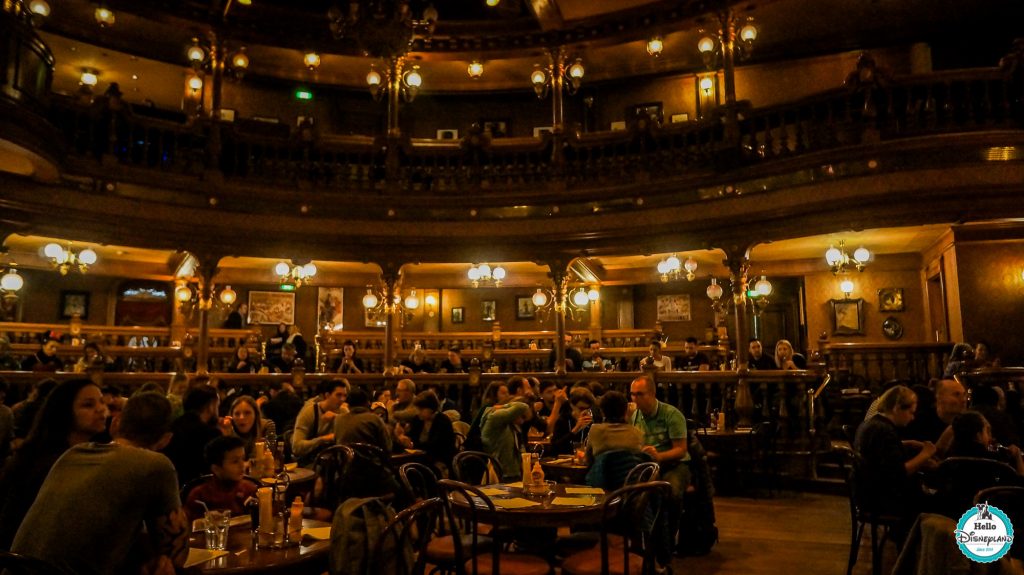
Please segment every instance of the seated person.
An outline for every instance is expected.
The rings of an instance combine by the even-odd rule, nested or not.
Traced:
[[[962,342],[956,344],[952,350],[947,364],[944,371],[943,378],[950,379],[959,374],[970,371],[974,368],[974,348],[968,343]]]
[[[706,355],[702,352],[698,351],[698,343],[695,337],[692,336],[687,338],[684,344],[684,354],[677,359],[675,363],[677,369],[681,371],[706,371],[710,370],[710,362]]]
[[[407,372],[412,374],[421,373],[434,373],[435,369],[434,365],[427,357],[426,351],[421,347],[417,347],[410,355],[408,359],[402,361],[401,366],[407,369]]]
[[[213,476],[203,483],[190,490],[186,497],[185,509],[191,521],[204,517],[204,507],[200,501],[210,510],[224,510],[231,511],[232,515],[239,515],[245,512],[245,503],[256,494],[257,485],[251,481],[244,479],[245,461],[245,443],[241,438],[233,436],[222,436],[211,441],[205,446],[204,455]]]
[[[657,371],[673,371],[673,362],[671,357],[662,354],[663,343],[659,341],[652,341],[649,347],[649,355],[643,358],[640,362],[640,370],[651,369]]]
[[[1014,445],[997,448],[993,443],[991,426],[982,414],[976,411],[967,411],[954,418],[952,423],[953,437],[952,445],[947,453],[947,457],[968,457],[989,459],[1005,463],[1015,469],[1018,474],[1024,475],[1024,460],[1018,446]]]
[[[446,468],[450,467],[451,461],[455,454],[455,435],[451,420],[443,413],[439,411],[440,402],[434,392],[428,390],[417,394],[413,402],[418,411],[418,417],[410,423],[406,433],[415,448],[423,450],[435,464],[441,464]]]
[[[1014,419],[1006,410],[1006,395],[1002,388],[997,386],[979,385],[972,390],[971,399],[971,408],[985,416],[992,427],[992,434],[995,441],[1003,445],[1020,445],[1019,429]]]
[[[781,339],[776,343],[775,354],[775,369],[784,370],[799,370],[806,369],[806,360],[801,354],[796,354],[792,345],[788,340]]]
[[[281,348],[281,355],[269,355],[265,365],[271,373],[291,373],[297,357],[296,347],[290,343],[285,343]]]
[[[593,409],[597,403],[594,395],[585,387],[577,386],[570,389],[569,395],[563,390],[556,391],[554,409],[549,418],[549,423],[553,421],[552,433],[550,445],[550,455],[560,455],[574,453],[573,446],[584,442],[592,424],[595,419]]]
[[[348,394],[349,412],[339,415],[335,419],[333,436],[337,444],[364,443],[377,446],[387,453],[392,452],[393,440],[393,433],[379,416],[370,409],[369,396],[365,390],[360,387],[353,387]]]
[[[172,437],[163,452],[173,463],[180,483],[184,484],[204,474],[208,468],[203,458],[203,449],[211,441],[220,436],[232,434],[231,421],[218,417],[220,400],[217,391],[209,385],[199,385],[189,389],[184,398],[183,405],[185,413],[172,423]]]
[[[765,354],[764,353],[762,342],[757,338],[751,338],[749,344],[748,369],[773,370],[777,369],[774,358]]]
[[[302,465],[311,465],[319,452],[335,443],[335,418],[343,409],[350,387],[346,379],[322,380],[318,387],[318,396],[314,400],[307,402],[297,416],[292,437],[292,452]]]
[[[457,346],[451,346],[448,351],[447,357],[441,364],[439,372],[444,373],[466,373],[468,368],[467,364],[463,360],[461,356],[461,349]]]
[[[643,434],[638,428],[626,422],[628,402],[624,394],[616,391],[609,391],[601,397],[600,406],[605,418],[605,422],[592,425],[589,434],[589,443],[587,449],[587,459],[593,464],[587,475],[587,484],[609,490],[617,489],[622,486],[627,475],[637,463],[652,460],[650,456],[642,452],[643,444]]]
[[[345,340],[342,349],[343,354],[334,367],[332,371],[339,373],[352,373],[356,374],[363,373],[365,368],[361,358],[356,357],[356,349],[353,340]]]
[[[42,371],[51,372],[62,371],[64,367],[62,360],[57,356],[59,341],[48,334],[42,341],[40,345],[40,349],[34,354],[24,359],[21,365],[21,370],[26,371]]]
[[[917,407],[917,396],[911,389],[898,384],[885,392],[879,400],[878,413],[858,427],[853,447],[860,456],[862,462],[857,482],[857,496],[867,510],[900,516],[902,520],[893,533],[896,540],[902,542],[916,517],[923,507],[923,493],[916,476],[918,471],[934,465],[932,458],[936,452],[936,446],[930,441],[900,440],[899,428],[906,427],[914,418]]]
[[[974,348],[974,358],[973,367],[976,369],[993,368],[997,368],[1001,366],[1001,360],[996,356],[992,355],[990,347],[987,342],[979,341]]]
[[[935,386],[935,398],[934,409],[923,411],[909,424],[903,436],[906,438],[935,443],[940,455],[947,450],[952,440],[952,431],[949,427],[955,417],[966,410],[967,396],[964,386],[954,379],[944,379],[937,382]]]
[[[515,401],[504,404],[497,404],[492,407],[486,408],[482,418],[481,429],[481,438],[484,450],[497,460],[501,466],[504,474],[502,481],[517,481],[522,479],[522,473],[520,453],[517,443],[518,428],[532,417],[532,410],[527,404]]]

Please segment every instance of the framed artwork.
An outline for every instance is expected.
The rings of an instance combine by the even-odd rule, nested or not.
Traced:
[[[482,316],[482,320],[487,322],[495,321],[496,317],[496,300],[483,300],[481,310]]]
[[[318,287],[318,311],[317,328],[329,331],[343,330],[343,288],[334,288]]]
[[[387,321],[385,312],[379,308],[374,308],[370,309],[364,308],[365,312],[364,323],[364,327],[373,327],[377,328],[386,326]]]
[[[683,123],[689,121],[689,117],[688,113],[680,113],[676,114],[672,114],[670,118],[671,123]]]
[[[854,299],[830,300],[833,310],[832,318],[833,320],[833,335],[864,335],[863,326],[863,298]]]
[[[626,131],[626,121],[613,121],[610,125],[610,131]]]
[[[451,310],[451,324],[460,324],[464,323],[464,307],[452,307]]]
[[[280,324],[293,325],[295,321],[295,293],[289,292],[249,291],[249,307],[248,324],[264,324],[275,325]]]
[[[897,340],[902,337],[904,330],[903,326],[899,319],[893,316],[889,316],[882,324],[882,331],[884,336],[888,339],[893,340]]]
[[[651,102],[647,103],[637,104],[626,109],[626,118],[642,118],[646,117],[657,123],[661,124],[663,117],[663,111],[662,102]]]
[[[443,140],[455,140],[459,139],[459,131],[456,129],[439,129],[436,133],[436,139]]]
[[[882,288],[878,290],[879,302],[879,311],[886,312],[900,312],[905,311],[904,292],[903,288],[894,288]]]
[[[536,315],[536,307],[532,300],[532,296],[516,296],[516,320],[528,320],[535,319]]]
[[[82,320],[88,320],[90,292],[62,290],[60,298],[60,319],[71,319],[75,316],[79,316]]]
[[[690,296],[687,294],[677,294],[675,295],[659,295],[657,298],[657,321],[691,321],[691,307]]]
[[[553,133],[553,128],[550,126],[545,126],[541,127],[533,127],[533,138],[542,138],[546,135]]]
[[[219,119],[224,122],[234,122],[236,115],[236,110],[232,109],[223,108],[219,110]]]
[[[488,133],[493,138],[501,138],[510,136],[508,131],[509,123],[508,119],[484,119],[479,122],[484,133]]]

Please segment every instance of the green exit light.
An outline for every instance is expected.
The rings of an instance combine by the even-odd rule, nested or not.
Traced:
[[[313,100],[313,94],[311,91],[303,89],[297,89],[295,92],[295,98],[301,100]]]
[[[751,289],[746,292],[747,297],[753,298],[757,298],[761,295],[757,290]]]
[[[294,284],[283,284],[279,287],[281,291],[292,292],[296,289]]]

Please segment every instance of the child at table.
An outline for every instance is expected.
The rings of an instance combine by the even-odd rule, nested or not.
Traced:
[[[212,440],[205,446],[204,455],[213,475],[203,483],[190,490],[186,497],[185,508],[191,521],[204,516],[204,509],[201,500],[211,510],[229,510],[234,515],[241,515],[245,510],[245,502],[256,493],[257,486],[251,481],[244,479],[245,455],[245,443],[241,438],[234,436],[222,436]]]

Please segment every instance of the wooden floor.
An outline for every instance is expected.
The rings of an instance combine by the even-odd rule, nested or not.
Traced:
[[[716,497],[715,505],[720,538],[710,554],[702,557],[675,558],[672,564],[675,575],[845,575],[849,550],[850,532],[848,499],[839,496],[782,492],[771,498],[756,499],[733,497]],[[865,535],[854,574],[869,575],[871,571],[871,552]],[[883,573],[889,573],[895,561],[895,546],[888,544],[884,558]]]

